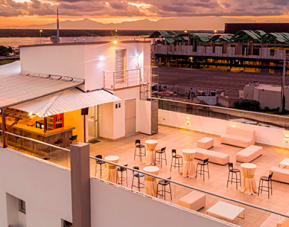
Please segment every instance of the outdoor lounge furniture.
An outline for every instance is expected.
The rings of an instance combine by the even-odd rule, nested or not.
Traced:
[[[199,173],[200,176],[203,176],[203,181],[205,181],[205,173],[209,174],[208,175],[209,180],[210,179],[209,172],[209,168],[208,161],[209,163],[209,158],[202,160],[197,163],[196,175],[196,179]],[[201,166],[200,167],[200,168],[197,167]],[[206,171],[205,169],[206,166]]]
[[[197,141],[197,147],[199,148],[208,149],[213,147],[214,145],[214,140],[213,138],[205,137]]]
[[[289,219],[285,217],[281,217],[281,216],[275,214],[271,214],[261,225],[260,227],[289,227]],[[288,215],[289,215],[289,212],[285,213]]]
[[[236,161],[239,162],[248,163],[252,161],[258,157],[262,155],[263,148],[259,146],[251,145],[250,146],[244,149],[236,154]]]
[[[221,135],[221,143],[228,144],[240,147],[244,147],[245,148],[251,145],[254,145],[255,143],[255,131],[253,130],[242,129],[238,128],[232,127],[227,126],[226,131],[227,132],[223,135]]]
[[[229,162],[228,165],[229,170],[227,182],[227,188],[230,181],[231,185],[232,183],[236,183],[236,189],[238,189],[238,185],[239,183],[241,187],[241,171],[238,169],[233,167],[233,163]]]
[[[209,158],[209,162],[218,164],[222,165],[226,165],[230,160],[230,156],[227,154],[222,153],[209,150],[207,150],[200,148],[195,148],[196,151],[195,156],[196,159],[205,160],[203,159]]]
[[[190,193],[183,197],[178,200],[178,205],[179,205],[186,208],[197,211],[206,206],[206,195],[203,193],[196,191],[194,191]]]
[[[271,192],[271,196],[272,194],[272,180],[273,172],[271,172],[269,176],[261,176],[259,181],[258,192],[258,197],[259,195],[260,190],[262,194],[263,190],[264,191],[268,192],[268,200],[270,197],[270,190]],[[263,185],[264,180],[266,183],[267,181],[267,185]]]
[[[289,169],[285,169],[276,167],[271,167],[270,171],[269,171],[271,175],[272,171],[274,173],[272,177],[273,182],[274,181],[277,181],[285,183],[289,183]]]

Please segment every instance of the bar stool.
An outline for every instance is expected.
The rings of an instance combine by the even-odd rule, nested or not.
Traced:
[[[133,189],[133,187],[139,188],[138,189],[140,192],[140,188],[144,188],[145,175],[142,173],[136,172],[136,174],[134,170],[133,173],[132,184],[131,189]],[[136,186],[135,184],[134,186],[134,178],[136,177],[138,181]],[[134,166],[133,169],[139,170],[139,167],[138,166]],[[143,178],[143,183],[140,182],[140,178]]]
[[[118,166],[117,171],[120,172],[121,176],[119,178],[119,182],[122,186],[123,181],[126,181],[128,187],[127,172],[127,168],[124,168],[128,166],[128,164],[127,164],[123,166],[126,166],[124,167],[119,167]],[[125,177],[123,176],[123,172],[125,172]]]
[[[156,161],[161,163],[161,168],[162,166],[162,162],[164,159],[167,166],[166,151],[166,147],[162,147],[164,148],[161,148],[161,150],[156,150],[156,157],[155,159]],[[163,156],[164,154],[164,158]]]
[[[172,149],[172,157],[170,171],[172,170],[172,167],[177,168],[178,168],[179,173],[180,171],[181,166],[182,168],[183,163],[183,159],[181,155],[177,155],[176,153],[176,149]]]
[[[196,178],[197,178],[199,172],[200,176],[204,175],[203,176],[203,182],[205,179],[205,173],[208,173],[208,177],[210,180],[209,173],[209,168],[208,164],[209,158],[202,160],[197,163]],[[204,167],[205,167],[206,165],[207,169],[206,171]],[[198,168],[200,165],[200,169]]]
[[[238,189],[238,183],[239,183],[241,187],[241,171],[238,169],[234,169],[233,167],[233,163],[229,162],[228,165],[229,170],[227,183],[227,187],[228,187],[228,183],[231,182],[231,184],[234,183],[236,183],[236,189]],[[235,179],[233,176],[235,173]],[[231,176],[231,180],[230,178]]]
[[[266,192],[268,192],[268,200],[270,197],[270,189],[271,191],[271,196],[272,194],[272,180],[273,172],[268,176],[261,176],[259,181],[258,192],[258,197],[259,195],[259,191],[261,191],[261,194],[263,190]],[[268,183],[268,185],[267,186],[263,186],[263,181],[269,182]],[[265,191],[263,188],[268,189],[266,190]]]
[[[59,147],[63,147],[63,139],[61,138],[57,140],[54,142],[54,145]],[[59,157],[59,153],[57,149],[56,149],[54,153],[55,153],[55,156]],[[49,160],[51,157],[51,152],[49,149]]]
[[[158,195],[165,199],[166,201],[166,193],[169,193],[171,197],[171,201],[172,199],[171,184],[171,182],[169,181],[163,180],[159,180],[157,186],[157,193],[156,198]],[[169,186],[169,191],[166,191],[166,186]],[[166,178],[170,180],[172,178],[170,177],[168,178]],[[159,190],[159,186],[163,188]]]
[[[102,177],[102,165],[103,165],[106,163],[102,160],[100,160],[96,159],[95,171],[95,175],[96,177],[97,169],[97,165],[99,165],[100,169],[100,180]],[[102,159],[102,155],[96,155],[95,158],[97,158]]]
[[[74,140],[75,142],[77,140],[77,136],[79,135],[74,135],[69,138],[70,142],[70,144],[72,144]]]
[[[135,142],[135,148],[134,159],[135,161],[135,156],[139,156],[140,157],[140,161],[142,161],[142,157],[145,157],[146,155],[146,150],[145,145],[141,144],[141,141],[137,139]],[[145,152],[142,152],[142,148],[144,151]],[[138,154],[137,152],[138,149]]]

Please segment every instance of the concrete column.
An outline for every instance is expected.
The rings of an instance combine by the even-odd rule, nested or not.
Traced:
[[[72,211],[73,227],[91,227],[91,207],[90,202],[91,204],[90,191],[90,171],[89,144],[79,142],[70,145],[71,172],[71,177]]]

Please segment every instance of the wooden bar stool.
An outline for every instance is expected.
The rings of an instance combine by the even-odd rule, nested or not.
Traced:
[[[260,190],[262,194],[262,191],[268,192],[268,200],[270,197],[270,190],[271,192],[271,196],[272,194],[272,180],[273,172],[268,176],[261,176],[259,182],[258,191],[258,195],[259,197],[259,192]],[[267,182],[267,186],[264,185],[263,187],[263,183],[264,181]],[[263,189],[264,187],[265,189],[265,190]]]
[[[141,144],[141,141],[137,139],[135,142],[135,148],[134,159],[135,161],[135,157],[138,156],[140,157],[140,161],[142,161],[142,157],[145,157],[146,155],[146,150],[145,145]],[[143,153],[142,151],[143,149]]]
[[[162,168],[162,161],[164,160],[167,166],[166,151],[166,147],[162,147],[164,148],[161,148],[161,150],[156,150],[156,159],[154,159],[158,162],[160,162]],[[163,156],[164,154],[164,158]]]
[[[124,181],[125,181],[127,186],[128,186],[127,173],[127,168],[124,168],[128,166],[128,164],[127,164],[123,166],[126,166],[124,167],[119,167],[118,166],[117,171],[120,172],[119,180],[118,184],[119,182],[121,186]],[[125,173],[125,178],[123,175],[124,171]]]
[[[158,197],[158,195],[165,199],[166,201],[166,193],[169,193],[172,201],[171,181],[170,183],[170,181],[163,180],[159,180],[158,184],[157,185],[157,193],[156,197]],[[166,190],[166,186],[169,186],[169,191]],[[170,177],[168,178],[166,178],[170,180],[172,178]],[[161,189],[158,188],[161,187]]]
[[[229,170],[227,184],[227,188],[229,183],[229,182],[234,183],[236,183],[236,189],[238,189],[238,184],[239,182],[241,188],[241,171],[238,169],[234,169],[233,167],[233,163],[229,162],[228,165]],[[235,179],[233,175],[235,174]]]
[[[178,168],[179,173],[181,168],[182,168],[183,164],[183,160],[182,156],[177,154],[176,151],[176,149],[172,149],[172,157],[170,171],[172,170],[172,167],[177,168]]]
[[[132,184],[131,189],[133,189],[133,187],[139,188],[138,189],[140,192],[140,188],[144,188],[145,175],[141,173],[133,171],[133,172]],[[134,185],[134,178],[137,178],[137,185]],[[138,166],[134,166],[133,169],[139,170],[139,167]],[[141,183],[140,179],[143,178],[143,183]]]
[[[105,162],[101,160],[97,160],[100,159],[102,159],[102,155],[97,155],[94,157],[99,159],[94,160],[96,161],[95,170],[95,177],[97,172],[97,167],[99,164],[100,174],[100,180],[102,177],[102,165],[106,164],[105,163]]]
[[[208,174],[208,178],[210,179],[209,175],[209,168],[208,164],[209,158],[202,160],[197,163],[196,177],[196,179],[199,173],[201,177],[202,175],[203,177],[203,182],[205,179],[205,173],[207,173]],[[205,170],[205,165],[207,168],[207,170]],[[200,169],[198,168],[200,165]]]

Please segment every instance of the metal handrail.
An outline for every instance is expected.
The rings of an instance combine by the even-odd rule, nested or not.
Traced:
[[[252,111],[241,110],[232,108],[228,108],[224,107],[216,106],[202,104],[192,103],[176,100],[169,99],[157,98],[154,97],[153,99],[162,100],[166,101],[175,102],[183,104],[191,105],[196,106],[209,108],[216,109],[226,110],[230,111],[234,111],[242,113],[253,113],[257,115],[261,115],[272,117],[276,117],[276,116],[281,118],[288,119],[289,121],[289,117],[280,115],[269,114],[267,113],[263,113]]]
[[[191,189],[201,192],[224,199],[241,204],[247,206],[261,210],[288,218],[289,218],[289,215],[275,211],[271,210],[261,207],[248,203],[230,198],[220,195],[201,189],[175,181],[155,175],[139,170],[135,169],[115,163],[107,161],[104,159],[94,157],[90,156],[90,158],[96,160],[100,160],[106,163],[120,167],[122,167],[126,169],[140,173],[163,180],[173,183],[177,185],[185,187]]]
[[[7,132],[5,131],[4,133],[9,135],[10,135],[20,138],[24,139],[38,143],[52,147],[58,149],[70,152],[70,150],[68,149],[53,145],[53,144],[46,143],[41,141],[30,138],[24,137],[13,133]],[[3,134],[3,131],[1,129],[0,132],[2,132]]]
[[[201,192],[224,199],[240,204],[254,208],[271,213],[282,216],[288,218],[289,218],[289,215],[275,211],[271,210],[261,207],[248,203],[220,195],[201,189],[175,181],[155,175],[139,170],[135,169],[125,166],[115,163],[107,161],[104,159],[97,158],[92,156],[90,156],[90,158],[96,160],[100,160],[106,163],[120,167],[122,167],[126,169],[140,173],[163,180],[170,182],[177,185],[185,187],[191,189]],[[15,134],[8,132],[4,132],[6,134],[21,138],[38,143],[49,146],[55,148],[70,152],[70,150],[65,148],[60,147],[30,138],[25,137]],[[1,129],[0,132],[3,132]]]

